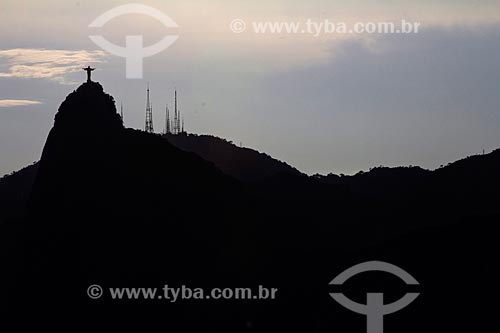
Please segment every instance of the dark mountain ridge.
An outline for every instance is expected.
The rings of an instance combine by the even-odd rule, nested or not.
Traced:
[[[360,172],[354,175],[338,175],[334,174],[322,175],[317,174],[309,177],[313,180],[325,184],[340,186],[360,195],[377,198],[397,198],[401,196],[419,193],[430,183],[441,183],[441,187],[450,192],[454,192],[466,186],[474,186],[483,188],[489,186],[494,190],[492,181],[500,168],[500,148],[487,154],[470,156],[447,165],[435,170],[427,170],[416,166],[408,167],[375,167],[366,172]],[[176,147],[182,150],[195,153],[215,166],[226,174],[244,182],[263,182],[284,173],[296,176],[303,175],[299,171],[285,163],[251,149],[239,147],[226,140],[217,137],[206,135],[182,134],[166,136],[167,140]],[[13,173],[0,178],[0,207],[3,212],[2,219],[13,218],[18,214],[24,212],[36,177],[39,162],[35,162],[31,165]]]
[[[339,273],[354,264],[369,260],[383,260],[405,268],[421,283],[422,297],[405,311],[388,319],[389,331],[420,332],[432,326],[433,331],[481,330],[491,323],[492,295],[497,247],[493,231],[499,219],[499,191],[499,151],[462,160],[433,172],[415,168],[377,169],[351,177],[321,176],[309,177],[265,156],[223,144],[220,149],[208,148],[218,139],[189,137],[181,150],[173,144],[176,139],[124,128],[112,98],[98,83],[90,82],[82,85],[62,102],[38,164],[0,181],[0,193],[14,194],[18,185],[30,193],[26,211],[1,226],[6,242],[2,242],[3,286],[10,287],[4,293],[8,308],[24,313],[56,313],[59,318],[64,310],[76,311],[85,321],[92,317],[90,313],[105,312],[108,318],[154,318],[173,331],[245,332],[308,331],[328,332],[335,331],[366,332],[365,322],[339,306],[328,295],[328,282]],[[161,287],[165,285],[213,288],[262,286],[278,288],[280,296],[274,301],[229,300],[171,303],[159,301],[118,301],[107,298],[92,301],[84,292],[92,283],[108,287]],[[252,171],[242,162],[234,163],[224,155],[227,150],[243,160],[265,165]],[[383,290],[396,300],[401,290],[392,286]],[[206,159],[186,150],[203,152]],[[264,174],[269,164],[273,174]],[[23,204],[24,195],[15,204]]]

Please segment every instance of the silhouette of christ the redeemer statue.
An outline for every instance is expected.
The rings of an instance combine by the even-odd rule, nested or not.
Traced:
[[[91,79],[91,72],[95,70],[95,68],[91,68],[89,65],[87,68],[83,68],[81,69],[87,72],[87,81],[88,83],[92,82]]]

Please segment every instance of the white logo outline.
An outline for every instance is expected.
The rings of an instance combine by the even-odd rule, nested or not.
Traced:
[[[399,300],[389,304],[383,304],[383,294],[379,293],[367,293],[367,304],[363,304],[357,303],[348,298],[343,293],[330,293],[331,297],[340,304],[350,310],[356,313],[362,314],[367,316],[367,333],[383,333],[383,316],[394,313],[404,308],[413,302],[421,293],[408,293]],[[397,266],[385,262],[375,261],[371,261],[356,265],[346,270],[333,279],[330,283],[330,285],[340,286],[350,278],[358,274],[366,272],[378,271],[390,273],[402,279],[407,285],[414,286],[419,285],[418,281],[405,271]]]
[[[89,35],[89,38],[98,46],[114,55],[126,58],[126,77],[133,79],[141,79],[143,76],[143,59],[161,52],[172,45],[178,39],[179,35],[172,35],[166,36],[158,42],[150,46],[143,47],[143,35],[130,35],[126,36],[126,46],[124,47],[113,44],[100,35]],[[95,19],[89,26],[89,28],[98,28],[102,27],[111,20],[117,17],[128,14],[143,14],[155,18],[168,28],[178,28],[177,23],[166,14],[152,7],[141,4],[134,3],[119,6],[105,12]]]

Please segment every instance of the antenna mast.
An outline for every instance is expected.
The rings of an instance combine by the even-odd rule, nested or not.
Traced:
[[[178,124],[179,116],[178,110],[177,97],[177,90],[175,90],[175,94],[174,101],[175,105],[174,118],[174,128],[173,130],[174,134],[178,134],[179,130]]]
[[[170,134],[171,132],[170,121],[170,117],[168,105],[166,107],[166,115],[165,130],[165,134]]]
[[[150,99],[150,93],[149,84],[148,82],[147,95],[146,115],[145,130],[145,131],[149,133],[153,133],[154,132],[153,123],[153,114],[152,105]]]

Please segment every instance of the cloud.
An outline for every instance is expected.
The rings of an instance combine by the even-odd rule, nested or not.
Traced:
[[[100,63],[106,61],[107,54],[102,51],[90,51],[80,50],[76,51],[48,49],[19,49],[0,50],[0,67],[7,67],[5,71],[0,71],[0,78],[29,78],[48,79],[63,84],[73,84],[67,78],[68,74],[81,70],[82,66],[91,63]]]
[[[261,149],[274,156],[282,156],[291,164],[308,173],[322,172],[352,173],[378,165],[421,165],[427,168],[436,168],[441,164],[486,150],[498,148],[500,140],[500,134],[497,127],[500,122],[500,97],[498,90],[500,47],[500,25],[489,25],[479,28],[433,28],[414,36],[394,35],[381,36],[374,47],[355,41],[347,41],[336,47],[329,63],[295,69],[282,73],[272,72],[253,89],[245,87],[248,95],[259,96],[258,109],[252,99],[248,103],[229,101],[238,106],[239,118],[232,126],[239,137],[249,128],[258,130],[259,135],[243,140],[257,142]],[[227,88],[211,87],[226,92]],[[234,90],[241,88],[236,81]]]
[[[12,100],[6,99],[4,100],[0,99],[0,107],[9,107],[22,106],[31,105],[42,104],[41,102],[32,100]]]

